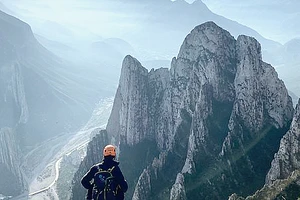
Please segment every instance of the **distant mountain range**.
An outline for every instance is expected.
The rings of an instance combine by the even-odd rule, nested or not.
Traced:
[[[258,39],[262,44],[262,49],[270,49],[278,45],[276,42],[264,38],[260,35],[256,31],[238,23],[215,14],[209,10],[205,4],[200,1],[196,1],[192,4],[188,4],[183,0],[178,0],[173,2],[165,0],[166,1],[142,1],[137,4],[134,10],[134,20],[138,21],[137,25],[138,29],[134,29],[130,32],[126,33],[125,39],[135,46],[140,45],[142,48],[154,51],[158,49],[168,55],[175,54],[178,50],[181,43],[188,32],[197,25],[209,21],[213,21],[221,25],[227,30],[231,32],[236,37],[242,34],[252,36]],[[125,5],[121,12],[122,13],[126,14],[126,8]],[[120,9],[117,7],[112,9],[113,13],[117,11],[113,9]],[[154,38],[151,40],[146,38]]]
[[[277,72],[278,72],[279,76],[285,83],[288,89],[298,97],[300,97],[300,73],[294,73],[298,71],[299,71],[300,65],[300,39],[293,39],[277,48],[275,48],[271,51],[265,54],[264,58],[275,66]],[[297,98],[296,101],[294,102],[297,102]]]
[[[253,36],[259,40],[262,44],[262,49],[271,49],[279,44],[273,41],[268,40],[260,35],[255,30],[223,17],[215,14],[209,10],[205,4],[198,0],[191,4],[186,3],[184,0],[178,0],[173,2],[168,0],[154,1],[110,1],[106,0],[102,1],[96,1],[90,0],[81,2],[83,9],[69,5],[69,9],[81,16],[91,12],[95,11],[95,18],[91,18],[87,23],[95,23],[89,28],[94,30],[94,34],[105,36],[110,31],[110,37],[120,38],[130,43],[137,52],[144,52],[136,56],[143,60],[151,55],[151,57],[158,57],[158,59],[169,58],[176,53],[189,30],[202,23],[208,21],[214,21],[228,30],[236,37],[242,34]],[[54,34],[56,38],[60,37],[67,39],[65,35],[67,32],[71,39],[85,31],[77,29],[85,24],[79,24],[75,21],[69,29],[66,25],[62,25],[49,19],[41,25],[37,25],[35,20],[31,19],[28,13],[23,13],[19,10],[19,16],[32,22],[38,34],[46,36],[53,37]],[[112,13],[107,20],[103,21],[103,15],[106,13]],[[56,27],[54,30],[46,30],[50,27],[44,24],[46,23]],[[18,4],[17,2],[11,1],[3,1],[10,5]],[[22,6],[22,2],[18,2],[19,7]],[[34,14],[33,11],[28,10],[29,13]],[[151,52],[157,52],[152,56]],[[46,8],[40,7],[41,11]],[[49,13],[49,10],[44,11]],[[111,30],[118,30],[113,32]]]
[[[298,8],[300,7],[300,2],[296,0],[280,1],[282,0],[261,0],[243,1],[239,1],[238,3],[234,0],[203,0],[204,3],[214,12],[248,26],[256,30],[264,36],[280,42],[285,43],[293,38],[300,37],[300,12]]]

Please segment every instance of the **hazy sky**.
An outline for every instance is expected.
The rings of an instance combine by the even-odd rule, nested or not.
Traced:
[[[110,6],[107,0],[104,5],[103,3],[95,1],[91,2],[92,1],[60,0],[45,0],[41,1],[37,0],[28,0],[24,1],[20,0],[5,0],[6,4],[10,8],[20,14],[20,18],[30,24],[35,32],[39,33],[46,26],[55,29],[64,30],[67,34],[69,28],[77,34],[81,34],[81,38],[85,35],[89,37],[94,34],[100,34],[104,37],[109,37],[113,36],[118,37],[118,33],[123,32],[128,28],[132,29],[136,24],[130,21],[131,16],[127,12],[126,14],[119,9],[118,12],[108,11],[105,8]],[[123,18],[122,22],[117,20]],[[116,6],[117,2],[114,2],[114,6]],[[57,38],[48,38],[52,40]],[[119,4],[125,4],[120,2]]]
[[[128,9],[133,12],[124,12],[116,7],[115,10],[108,11],[104,8],[115,6],[118,3],[124,6],[126,1],[113,1],[113,4],[109,5],[109,1],[101,0],[102,1],[88,0],[23,0],[1,0],[13,10],[17,10],[22,15],[23,19],[31,25],[34,31],[39,32],[45,25],[46,21],[56,22],[70,29],[77,30],[82,30],[76,34],[81,34],[82,37],[101,33],[101,36],[106,37],[112,35],[119,37],[118,33],[122,33],[128,29],[133,30],[137,27],[139,22],[130,19],[137,19],[136,14],[139,9],[138,5],[132,6],[134,1],[128,2]],[[281,0],[255,0],[247,1],[225,0],[202,0],[213,12],[253,28],[265,37],[282,43],[286,42],[294,37],[300,36],[299,30],[300,12],[300,1],[294,0],[283,1]],[[195,0],[186,0],[187,2],[191,3]],[[122,22],[118,21],[121,17],[123,18]],[[138,18],[144,18],[141,14]],[[105,1],[105,7],[103,3]]]
[[[125,1],[93,0],[1,0],[5,5],[18,14],[21,19],[30,24],[35,33],[42,35],[51,40],[58,40],[66,42],[72,36],[83,39],[94,40],[99,40],[99,38],[106,38],[115,37],[122,38],[126,33],[139,32],[140,27],[139,25],[144,18],[150,16],[144,16],[140,8],[141,4],[137,4],[138,0]],[[203,0],[204,3],[215,13],[233,20],[250,27],[257,31],[265,37],[279,42],[284,43],[295,37],[300,36],[300,11],[296,9],[294,12],[288,12],[293,8],[297,8],[297,0],[284,1],[280,0],[255,0],[247,1],[225,0]],[[186,0],[187,2],[191,3],[195,0]]]

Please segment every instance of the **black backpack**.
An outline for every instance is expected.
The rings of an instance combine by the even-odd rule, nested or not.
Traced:
[[[102,167],[102,164],[101,164],[97,166],[98,170],[98,171],[94,176],[94,185],[96,193],[95,194],[95,198],[93,199],[100,200],[114,200],[116,199],[116,195],[117,185],[115,179],[115,178],[112,174],[112,172],[115,167],[115,166],[106,170],[104,170],[100,167]]]

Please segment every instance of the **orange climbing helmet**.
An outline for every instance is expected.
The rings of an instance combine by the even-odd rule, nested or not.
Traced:
[[[111,156],[115,157],[116,155],[116,147],[112,145],[108,145],[104,147],[103,151],[103,155],[104,157],[107,156]]]

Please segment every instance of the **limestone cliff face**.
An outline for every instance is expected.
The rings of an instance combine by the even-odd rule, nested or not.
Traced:
[[[9,128],[0,128],[0,169],[1,173],[0,186],[1,189],[0,194],[7,195],[11,195],[18,194],[26,188],[26,183],[23,179],[23,176],[21,172],[20,165],[21,156],[20,155],[20,150],[17,145],[13,130]]]
[[[272,162],[271,168],[266,178],[266,184],[270,184],[279,179],[285,179],[292,174],[292,172],[296,170],[300,170],[300,158],[299,160],[300,152],[300,100],[299,100],[297,105],[291,126],[289,130],[280,141],[280,146],[278,151],[275,155],[274,159]]]
[[[162,69],[147,71],[135,58],[128,56],[124,59],[119,87],[116,95],[112,113],[107,126],[107,132],[113,143],[120,147],[120,160],[123,171],[129,182],[134,188],[129,189],[127,196],[134,199],[225,199],[234,192],[249,194],[262,186],[273,156],[279,146],[279,141],[289,127],[293,114],[292,102],[282,81],[278,79],[277,73],[271,66],[263,62],[261,56],[260,44],[253,38],[240,35],[236,41],[229,33],[212,22],[208,22],[194,28],[185,39],[177,57],[173,58],[170,70]]]
[[[235,148],[230,142],[239,140],[239,144],[244,144],[248,137],[255,138],[257,133],[264,128],[271,126],[278,128],[287,127],[293,113],[293,109],[291,106],[291,100],[283,83],[278,77],[276,72],[273,67],[268,64],[264,63],[261,59],[260,45],[255,40],[255,39],[244,36],[240,36],[237,40],[237,61],[238,59],[236,76],[234,82],[236,94],[236,98],[234,102],[233,109],[229,122],[229,133],[223,144],[221,155],[223,155]],[[249,135],[233,135],[240,132],[236,130],[244,126],[249,131]],[[264,137],[267,132],[263,131],[259,137]],[[247,150],[244,145],[242,149]]]
[[[0,194],[7,196],[15,196],[26,190],[27,183],[24,179],[20,168],[22,155],[19,146],[19,141],[23,139],[17,135],[18,127],[27,123],[29,118],[29,111],[25,93],[24,80],[24,76],[21,64],[18,61],[18,51],[22,51],[25,50],[25,46],[31,43],[34,39],[30,27],[26,24],[17,19],[10,16],[0,11],[0,49],[1,53],[0,58],[0,105],[1,109],[0,114],[0,169],[1,173],[0,188]]]
[[[127,56],[124,60],[120,79],[120,83],[117,92],[114,105],[111,116],[112,121],[111,119],[107,126],[107,130],[115,137],[117,144],[121,139],[125,140],[124,142],[132,145],[137,143],[141,140],[143,140],[146,136],[147,117],[145,117],[147,113],[147,88],[148,74],[147,70],[143,68],[139,62],[135,59],[129,56]]]
[[[243,199],[250,200],[261,199],[259,200],[276,199],[295,199],[299,197],[300,193],[300,176],[299,169],[300,171],[299,154],[300,156],[299,148],[300,140],[299,136],[300,132],[300,105],[299,107],[300,99],[297,104],[291,125],[289,130],[283,137],[280,142],[279,150],[275,155],[271,165],[271,167],[266,177],[265,184],[262,188],[258,190],[252,195],[245,198],[241,197],[236,194],[231,195],[229,199],[234,200]],[[280,125],[283,118],[277,117],[281,115],[272,112],[273,123]],[[280,106],[279,102],[276,106]],[[280,113],[284,113],[283,109]],[[279,92],[278,96],[282,94]],[[284,115],[281,117],[285,117]]]
[[[120,83],[117,91],[113,109],[107,126],[107,130],[111,135],[116,144],[123,143],[123,144],[134,145],[145,139],[152,140],[156,140],[160,149],[164,149],[169,147],[171,142],[171,138],[168,136],[170,133],[169,127],[171,127],[170,122],[172,115],[168,116],[170,113],[170,97],[168,91],[170,83],[170,75],[168,69],[161,68],[155,71],[153,70],[149,72],[134,58],[128,55],[123,62],[122,71],[120,79]],[[160,138],[165,137],[166,140]]]

